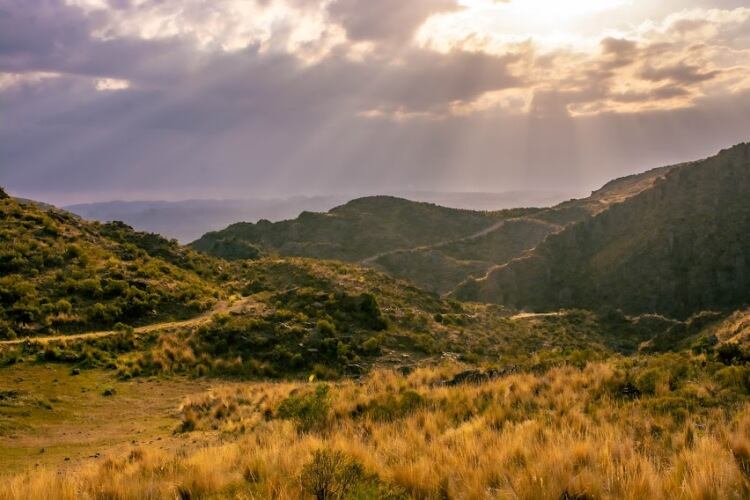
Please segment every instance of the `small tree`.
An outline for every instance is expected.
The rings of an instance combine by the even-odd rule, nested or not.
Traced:
[[[313,459],[303,468],[301,479],[302,485],[306,492],[310,493],[318,500],[342,499],[363,477],[363,468],[359,463],[346,457],[342,452],[338,451],[319,450],[314,453]]]

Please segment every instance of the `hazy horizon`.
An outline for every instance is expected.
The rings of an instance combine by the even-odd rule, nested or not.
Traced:
[[[118,200],[68,205],[60,207],[87,219],[105,222],[116,220],[124,222],[138,230],[152,232],[186,243],[196,240],[205,233],[221,229],[238,222],[256,222],[262,218],[274,222],[296,218],[303,211],[324,212],[362,196],[328,195],[314,196],[296,196],[280,198],[251,198],[224,200],[138,200],[126,201]],[[473,193],[400,192],[387,195],[454,208],[485,211],[490,211],[521,207],[545,207],[554,205],[574,197],[572,193],[540,192]]]

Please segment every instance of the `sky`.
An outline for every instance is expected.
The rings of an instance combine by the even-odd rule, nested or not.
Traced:
[[[659,166],[705,157],[736,143],[750,140],[750,4],[741,0],[219,0],[0,0],[0,183],[11,193],[60,204],[117,199],[239,198],[350,193],[354,195],[410,191],[482,192],[543,191],[588,193],[610,179]]]

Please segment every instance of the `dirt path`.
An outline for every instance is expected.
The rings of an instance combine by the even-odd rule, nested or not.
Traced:
[[[551,317],[558,317],[564,314],[560,312],[548,312],[546,313],[520,313],[510,317],[511,320],[517,320],[538,318]]]
[[[425,250],[438,249],[451,244],[480,238],[500,228],[510,220],[515,220],[513,219],[505,219],[495,223],[488,227],[476,233],[460,238],[452,240],[448,240],[431,245],[416,247],[396,249],[383,252],[367,258],[360,261],[359,264],[364,265],[371,265],[381,258],[385,256],[408,251],[421,251]]]
[[[139,327],[134,329],[134,333],[138,334],[142,334],[177,328],[182,328],[195,326],[209,321],[213,315],[218,313],[235,311],[247,304],[246,299],[231,303],[224,301],[219,302],[213,309],[198,316],[187,320],[179,321],[166,322]],[[119,333],[115,331],[96,331],[77,334],[66,334],[42,337],[27,337],[20,339],[0,341],[0,346],[15,345],[21,344],[27,341],[42,343],[63,340],[76,340],[100,338],[110,336]]]

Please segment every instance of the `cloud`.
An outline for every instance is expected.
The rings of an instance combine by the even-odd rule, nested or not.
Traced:
[[[455,0],[338,0],[334,0],[328,7],[328,11],[332,19],[343,26],[349,39],[356,41],[384,41],[402,43],[412,38],[417,29],[431,16],[435,14],[459,10],[459,6]]]
[[[376,191],[399,188],[476,190],[573,187],[584,180],[593,186],[608,177],[668,161],[689,159],[739,139],[749,126],[750,95],[750,9],[681,11],[659,20],[594,35],[588,44],[547,47],[531,39],[498,44],[480,29],[436,48],[413,35],[429,28],[436,16],[468,16],[472,7],[460,9],[454,1],[286,0],[67,0],[0,0],[0,100],[4,114],[0,126],[0,182],[30,192],[124,191],[138,193],[177,191],[204,198],[213,187],[219,196],[289,192]]]

